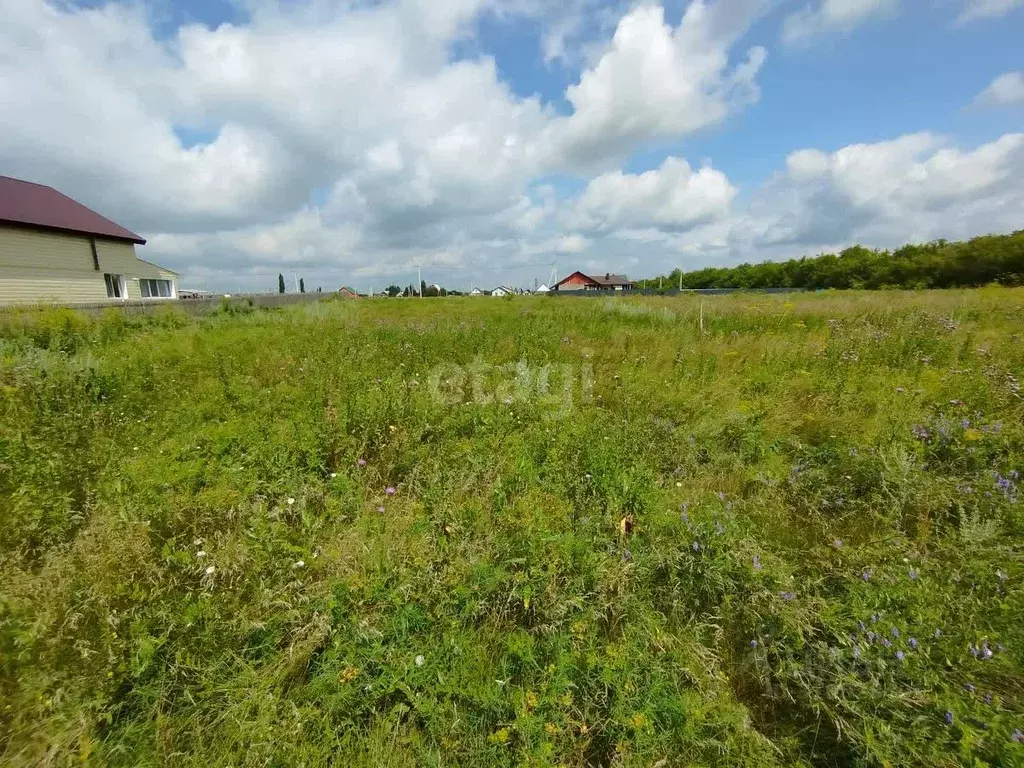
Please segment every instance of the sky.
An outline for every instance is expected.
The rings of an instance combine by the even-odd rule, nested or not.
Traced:
[[[668,272],[833,252],[855,244],[884,248],[941,238],[958,239],[1024,227],[1024,0],[459,0],[0,0],[0,174],[49,184],[148,239],[138,256],[180,272],[179,287],[227,292],[276,290],[278,273],[328,291],[347,284],[363,291],[423,280],[455,288],[533,285],[577,270],[647,277]]]

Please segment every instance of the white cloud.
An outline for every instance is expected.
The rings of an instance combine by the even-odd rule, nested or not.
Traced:
[[[712,5],[693,0],[676,29],[665,23],[663,7],[650,5],[637,7],[620,20],[609,49],[592,68],[582,73],[579,83],[568,88],[566,95],[575,112],[557,127],[562,156],[571,166],[594,167],[623,156],[640,144],[659,138],[683,136],[721,122],[733,111],[760,98],[755,79],[767,55],[762,47],[751,48],[742,62],[730,68],[729,51],[763,6],[756,0],[740,0]]]
[[[872,19],[889,15],[898,9],[900,0],[821,0],[816,4],[809,4],[785,18],[782,25],[781,36],[784,43],[791,46],[805,44],[813,38],[828,34],[848,32]]]
[[[976,20],[994,18],[1004,15],[1024,4],[1024,0],[965,0],[963,8],[958,18],[958,23],[965,23]]]
[[[996,78],[977,96],[976,103],[980,106],[1005,106],[1024,103],[1024,72],[1018,71],[1003,73]]]
[[[748,211],[737,221],[730,237],[742,247],[832,248],[856,242],[868,245],[895,246],[908,241],[968,237],[987,232],[1011,231],[1020,226],[1019,212],[1024,204],[1024,186],[1019,182],[1024,170],[1024,134],[1009,134],[969,151],[951,145],[943,137],[921,132],[874,144],[851,145],[831,153],[808,149],[794,152],[787,158],[786,168],[757,194]]]
[[[705,167],[695,172],[684,159],[668,156],[660,168],[633,175],[617,171],[599,176],[590,182],[567,217],[568,224],[585,230],[604,231],[658,226],[671,230],[687,229],[711,220],[727,216],[736,193],[725,174],[710,167]]]

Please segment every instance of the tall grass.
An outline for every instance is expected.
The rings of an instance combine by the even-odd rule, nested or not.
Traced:
[[[5,764],[210,765],[1010,765],[1024,763],[1024,561],[1018,473],[1022,468],[1022,289],[953,292],[719,297],[702,299],[448,299],[330,303],[191,318],[85,318],[67,311],[0,317],[0,754]],[[531,370],[559,363],[592,371],[593,392],[557,415],[536,399],[439,400],[429,381],[439,366],[517,363]]]

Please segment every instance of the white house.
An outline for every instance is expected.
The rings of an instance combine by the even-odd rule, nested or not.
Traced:
[[[512,295],[516,292],[514,290],[508,287],[504,286],[499,286],[491,291],[491,295],[495,297],[503,297],[507,295]]]
[[[472,296],[480,296],[484,295],[484,291],[483,291],[477,287],[475,287],[470,291],[469,295]]]
[[[536,289],[535,293],[546,293],[550,292],[550,290],[546,284],[542,284]]]

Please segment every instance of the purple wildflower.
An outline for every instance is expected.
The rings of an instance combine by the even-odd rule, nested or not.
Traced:
[[[361,457],[357,460],[357,466],[361,467],[365,467],[367,463],[365,459]]]
[[[972,683],[968,682],[970,683],[965,684],[964,687],[968,692],[974,693],[976,690],[976,686]]]
[[[871,575],[871,571],[865,568],[862,572],[861,577],[865,582],[870,581]]]
[[[899,628],[893,627],[891,630],[891,634],[894,638],[898,638],[900,637],[900,633],[898,629]]]
[[[691,545],[692,550],[695,552],[700,552],[701,548],[701,546],[699,542],[698,541],[694,541]]]
[[[876,612],[872,614],[871,619],[872,623],[877,623],[879,619],[879,616],[877,612]]]
[[[858,631],[863,632],[866,630],[866,626],[863,621],[859,620],[857,622]]]
[[[913,650],[917,650],[918,646],[918,642],[915,637],[911,637],[908,641],[909,647]]]
[[[952,725],[954,722],[954,714],[950,711],[945,712],[945,723],[948,725]]]
[[[683,503],[681,506],[681,520],[689,526],[690,519],[688,513],[688,503]]]
[[[941,638],[942,634],[942,630],[937,628],[934,632],[934,638],[937,639]]]
[[[980,653],[979,649],[973,644],[969,647],[969,651],[973,657],[977,659],[979,657]]]
[[[719,491],[717,494],[718,499],[721,501],[725,501],[727,495],[723,492]]]
[[[918,577],[918,573],[917,569],[912,567],[909,571],[909,577],[911,581],[916,581]]]
[[[759,571],[763,568],[758,555],[753,555],[753,567],[755,571]]]
[[[895,655],[897,660],[902,661],[904,660],[905,656],[904,652],[902,650],[898,650]]]
[[[1024,733],[1019,729],[1015,729],[1011,736],[1011,740],[1018,743],[1024,743]]]
[[[625,549],[622,554],[622,558],[623,562],[629,562],[633,559],[629,549]]]
[[[715,521],[715,527],[717,535],[723,535],[725,531],[723,524],[719,521]]]
[[[870,631],[867,634],[867,636],[869,643],[874,643],[877,638],[876,632]]]
[[[855,644],[852,651],[854,659],[859,659],[861,656],[861,651],[860,646]]]
[[[887,648],[891,648],[892,644],[888,639],[883,639],[883,645]]]
[[[781,592],[780,597],[785,601],[791,601],[796,598],[794,592]]]
[[[390,496],[394,496],[397,492],[396,488],[392,486],[388,486],[385,490],[386,495]]]
[[[383,513],[385,512],[385,508],[383,505],[379,505],[376,509],[378,513]]]
[[[755,650],[758,646],[758,640],[754,639],[750,641],[750,647]]]
[[[1005,582],[1008,577],[1005,571],[1001,570],[997,570],[996,575],[1000,582]]]
[[[985,704],[990,706],[993,700],[993,696],[991,693],[987,693],[984,697]]]
[[[834,548],[838,549],[842,549],[843,545],[843,543],[840,539],[836,538],[833,542],[833,544]]]
[[[992,659],[993,653],[988,644],[986,640],[982,645],[981,652],[982,656],[985,660]]]

